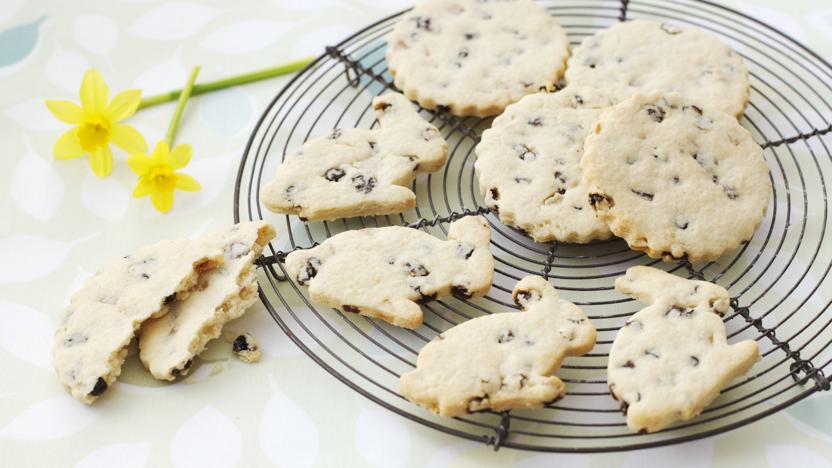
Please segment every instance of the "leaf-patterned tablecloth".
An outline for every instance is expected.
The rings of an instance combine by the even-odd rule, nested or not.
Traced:
[[[154,212],[147,201],[129,197],[134,179],[119,152],[113,176],[103,180],[94,178],[84,160],[53,162],[51,145],[64,127],[50,116],[42,102],[48,97],[76,99],[81,76],[90,65],[100,69],[113,90],[136,86],[148,94],[181,87],[191,66],[203,65],[202,80],[239,73],[319,52],[373,20],[409,5],[407,0],[287,0],[236,2],[223,1],[91,0],[72,2],[3,0],[0,9],[0,188],[0,402],[0,465],[5,466],[297,466],[479,466],[486,463],[523,466],[615,467],[674,466],[828,466],[832,461],[832,393],[818,394],[791,408],[737,431],[685,445],[621,454],[579,455],[545,455],[504,449],[496,453],[482,445],[447,436],[408,421],[370,403],[324,372],[290,343],[259,305],[229,329],[255,331],[265,350],[264,361],[251,367],[229,357],[227,341],[212,345],[191,377],[177,385],[159,385],[146,376],[135,357],[129,358],[122,380],[99,404],[88,408],[71,399],[59,386],[51,369],[50,352],[54,321],[71,293],[106,259],[158,239],[196,235],[231,220],[234,173],[246,139],[260,111],[287,79],[276,79],[195,98],[189,104],[177,140],[193,144],[195,156],[188,171],[205,186],[198,194],[178,194],[174,211],[165,217]],[[826,57],[832,56],[832,5],[826,0],[747,0],[730,5],[774,24]],[[162,138],[173,105],[169,105],[141,111],[131,120],[151,142]]]

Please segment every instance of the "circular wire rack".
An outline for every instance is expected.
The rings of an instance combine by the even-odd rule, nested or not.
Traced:
[[[375,127],[371,103],[373,96],[395,90],[385,64],[385,36],[404,12],[378,20],[332,48],[297,75],[271,102],[254,129],[238,170],[234,204],[235,221],[264,219],[276,225],[279,236],[260,261],[261,300],[282,330],[319,365],[352,389],[397,414],[440,431],[495,446],[544,451],[589,452],[637,449],[683,442],[734,429],[774,413],[830,385],[824,373],[832,361],[832,274],[832,249],[826,180],[832,173],[831,137],[832,99],[832,65],[776,28],[739,12],[705,0],[556,0],[541,2],[567,31],[573,44],[619,21],[641,18],[697,27],[719,37],[744,57],[751,79],[750,102],[741,123],[764,149],[774,187],[767,214],[753,238],[719,260],[704,264],[664,263],[630,250],[620,238],[586,245],[538,243],[502,223],[485,206],[474,181],[474,148],[490,119],[455,117],[443,111],[420,110],[424,118],[438,126],[449,145],[447,166],[414,182],[417,207],[401,214],[308,223],[264,211],[259,200],[260,187],[271,178],[286,154],[310,138],[324,135],[336,127]],[[653,434],[632,433],[607,389],[606,359],[615,333],[640,304],[615,292],[612,282],[633,265],[651,265],[682,276],[716,282],[730,291],[732,309],[724,318],[730,343],[749,338],[760,343],[761,358],[748,374],[729,385],[700,416]],[[558,374],[569,390],[564,398],[541,409],[467,415],[459,418],[441,418],[405,400],[398,391],[399,375],[413,369],[420,348],[442,331],[473,317],[514,310],[510,295],[514,283],[527,274],[543,274],[565,298],[583,307],[598,331],[597,344],[589,354],[566,359]],[[404,224],[445,238],[449,221],[475,213],[486,217],[492,228],[492,250],[496,264],[493,287],[487,297],[469,300],[445,299],[424,304],[425,324],[417,330],[400,329],[380,321],[313,304],[304,288],[286,276],[282,262],[289,251],[311,247],[344,230]]]

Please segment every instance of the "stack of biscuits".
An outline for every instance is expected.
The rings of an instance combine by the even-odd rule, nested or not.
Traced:
[[[140,248],[105,265],[74,294],[59,323],[54,342],[53,362],[60,382],[76,399],[91,404],[111,387],[120,373],[131,341],[138,339],[140,360],[154,377],[161,380],[172,380],[189,372],[196,356],[202,352],[210,340],[219,337],[226,323],[241,316],[257,299],[258,286],[253,264],[275,233],[273,228],[266,222],[249,222],[221,228],[198,239],[168,240]],[[255,344],[242,334],[233,344],[243,360],[252,360]],[[238,340],[242,340],[246,345],[238,351]]]

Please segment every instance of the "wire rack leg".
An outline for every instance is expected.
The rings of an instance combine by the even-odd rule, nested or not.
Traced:
[[[557,244],[554,240],[551,244],[544,266],[542,270],[542,275],[545,279],[549,280],[551,270],[552,270],[555,257],[557,249]]]
[[[628,8],[630,0],[620,0],[620,12],[619,21],[623,22],[627,20],[627,16]]]
[[[274,264],[278,262],[277,254],[269,256],[262,256],[254,263],[259,267],[267,269],[269,274],[271,274],[277,281],[282,282],[287,281],[287,277],[279,272],[274,268]]]
[[[501,413],[501,417],[499,425],[495,429],[495,435],[487,438],[486,445],[493,446],[494,451],[498,451],[508,437],[510,432],[510,412],[506,411]]]
[[[693,266],[688,260],[684,260],[683,263],[684,267],[690,276],[697,280],[706,281],[705,276],[701,270],[696,270]]]

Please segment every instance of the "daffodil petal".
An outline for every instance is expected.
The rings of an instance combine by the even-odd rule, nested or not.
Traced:
[[[74,125],[80,124],[83,118],[83,113],[81,107],[72,102],[64,100],[46,100],[45,103],[49,110],[56,118],[62,122]]]
[[[122,124],[114,124],[110,136],[110,142],[130,153],[139,153],[147,151],[147,144],[143,136],[131,126]]]
[[[157,165],[167,164],[166,160],[168,156],[169,150],[167,142],[161,139],[156,145],[151,155],[151,158],[154,164]]]
[[[141,101],[141,91],[137,89],[131,89],[119,93],[115,96],[106,111],[110,119],[115,122],[123,120],[129,117],[135,113]]]
[[[168,162],[174,170],[184,168],[190,161],[192,154],[192,149],[190,145],[186,144],[182,144],[175,147],[170,153],[168,158]]]
[[[186,174],[180,173],[175,174],[176,182],[176,189],[183,191],[195,192],[201,189],[201,184],[192,177]]]
[[[77,158],[82,156],[85,154],[85,150],[81,147],[80,142],[77,136],[75,127],[66,131],[59,137],[54,146],[54,155],[55,159],[62,160]]]
[[[111,173],[113,165],[113,160],[112,153],[109,147],[105,146],[92,152],[90,156],[90,165],[95,175],[102,178],[107,176]]]
[[[127,160],[128,165],[133,172],[140,177],[145,176],[150,172],[153,166],[151,158],[144,154],[140,154],[136,153],[129,156]]]
[[[151,191],[151,185],[145,177],[140,177],[133,191],[132,196],[136,198],[141,198],[147,196]]]
[[[109,99],[109,89],[98,71],[94,69],[90,69],[85,73],[80,90],[81,105],[85,114],[90,115],[100,115],[106,110]]]
[[[173,200],[173,190],[152,190],[150,193],[151,199],[154,206],[157,210],[163,213],[167,213],[172,208]]]

